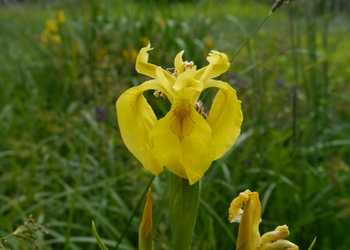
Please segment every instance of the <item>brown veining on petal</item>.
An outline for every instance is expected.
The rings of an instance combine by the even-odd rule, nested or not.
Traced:
[[[195,123],[192,118],[192,113],[194,110],[189,100],[185,99],[178,99],[174,104],[174,109],[172,110],[171,123],[171,127],[170,127],[173,133],[177,135],[180,140],[182,140],[185,136],[189,136],[192,132],[194,128]]]

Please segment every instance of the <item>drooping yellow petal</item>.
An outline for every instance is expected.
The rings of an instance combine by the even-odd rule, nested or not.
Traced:
[[[204,88],[215,87],[220,89],[216,95],[209,113],[207,121],[212,129],[212,134],[213,142],[216,148],[216,154],[215,159],[219,158],[230,149],[238,137],[240,133],[240,128],[243,120],[243,116],[241,108],[241,101],[239,101],[237,97],[236,92],[230,85],[224,82],[216,80],[207,80]]]
[[[188,179],[191,185],[198,181],[208,169],[212,162],[215,155],[215,151],[213,145],[211,137],[211,130],[208,124],[198,112],[194,109],[193,104],[188,98],[178,98],[173,104],[167,115],[156,123],[151,134],[154,145],[152,151],[159,161],[172,172],[180,177]],[[184,92],[192,92],[188,89],[185,89]],[[186,93],[187,96],[192,93]]]
[[[261,207],[259,198],[259,194],[256,192],[251,192],[249,189],[244,192],[240,193],[238,197],[233,200],[230,206],[229,213],[229,218],[230,222],[235,221],[236,216],[242,213],[239,211],[244,202],[246,204],[240,222],[236,250],[257,250],[259,245],[260,235],[259,230],[259,226],[261,219]]]
[[[151,80],[139,86],[131,88],[122,94],[117,101],[116,105],[119,128],[120,128],[122,138],[129,151],[142,163],[145,168],[155,175],[157,175],[163,170],[163,166],[151,152],[151,147],[150,132],[157,120],[157,119],[152,109],[143,96],[143,92],[150,89],[155,89],[162,90],[156,80]]]
[[[208,79],[214,78],[214,77],[218,76],[227,71],[230,66],[227,55],[214,50],[212,50],[207,58],[208,62],[209,60],[209,65],[198,70],[196,74],[196,79],[200,79],[203,83],[204,82]]]
[[[159,67],[153,64],[147,62],[149,57],[148,51],[152,50],[150,43],[149,43],[147,47],[142,48],[139,53],[136,60],[136,71],[141,74],[143,74],[149,76],[153,78],[156,78],[156,69]],[[175,80],[175,79],[170,73],[163,69],[162,70],[165,76],[168,80],[169,81],[173,83]]]

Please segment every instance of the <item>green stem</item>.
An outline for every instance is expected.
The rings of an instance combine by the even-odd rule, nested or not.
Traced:
[[[236,52],[230,60],[231,64],[234,59],[239,53],[243,48],[256,33],[261,27],[268,19],[270,16],[270,14],[265,17],[265,18],[257,27],[251,34],[244,42]]]
[[[140,199],[128,221],[126,226],[122,234],[118,240],[116,247],[115,246],[114,250],[117,250],[128,229],[136,213],[141,205],[142,201],[146,194],[153,181],[155,177],[153,174],[148,184],[144,190]]]
[[[170,173],[170,204],[172,235],[172,250],[188,250],[190,245],[195,224],[197,215],[198,205],[200,190],[200,181],[190,186],[187,179],[184,179],[174,174]]]

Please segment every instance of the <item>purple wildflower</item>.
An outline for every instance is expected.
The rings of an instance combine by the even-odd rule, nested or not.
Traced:
[[[284,85],[284,80],[283,79],[279,79],[277,82],[277,87],[283,87]]]
[[[245,167],[249,167],[250,165],[249,161],[245,160],[243,163],[243,164]]]
[[[107,122],[107,117],[105,113],[105,107],[103,106],[98,106],[100,107],[96,107],[96,120],[100,122],[104,122],[103,123]]]

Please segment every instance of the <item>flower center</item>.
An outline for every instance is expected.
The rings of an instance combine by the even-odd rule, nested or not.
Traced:
[[[194,65],[193,61],[187,62],[189,61],[187,61],[183,62],[183,64],[184,70],[182,71],[185,71],[192,68]],[[167,68],[166,70],[173,76],[176,78],[177,78],[178,74],[178,73],[176,69],[177,68]]]
[[[185,71],[192,68],[194,65],[193,61],[187,62],[189,61],[185,61],[183,64],[184,70]],[[165,99],[168,99],[168,97],[163,93],[161,91],[155,90],[153,94],[157,99],[159,96]],[[167,71],[173,76],[176,78],[177,78],[178,74],[177,70],[174,68],[166,68],[166,72]],[[204,111],[204,106],[203,108],[203,113]],[[202,106],[204,105],[201,102]],[[202,113],[200,113],[203,117]],[[196,110],[199,112],[197,109]]]

